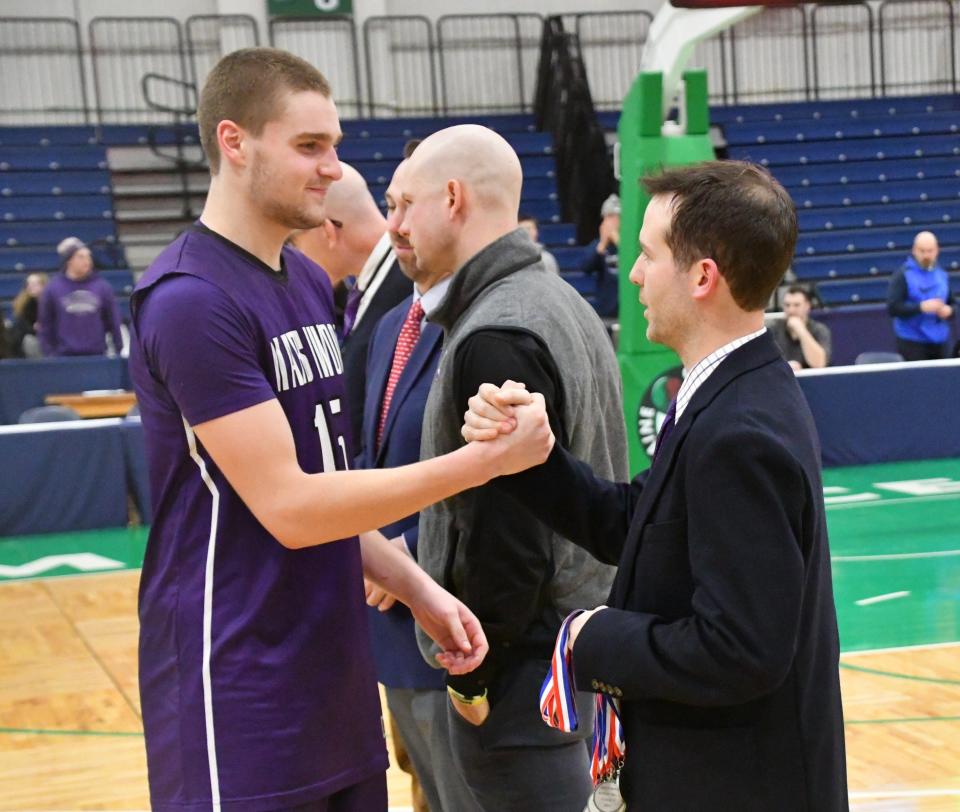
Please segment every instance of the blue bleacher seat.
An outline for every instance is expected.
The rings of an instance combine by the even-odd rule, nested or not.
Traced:
[[[579,270],[586,254],[584,246],[571,246],[567,247],[549,246],[549,250],[556,258],[561,271],[574,271]]]
[[[582,295],[595,294],[596,290],[596,277],[592,275],[579,271],[562,271],[561,277],[570,284]]]
[[[851,280],[820,282],[816,286],[817,293],[822,303],[826,306],[832,306],[885,301],[890,281],[886,279],[867,279],[865,280]]]
[[[107,169],[105,149],[99,146],[59,146],[57,147],[0,147],[0,172],[19,171]]]
[[[901,267],[909,254],[908,250],[858,253],[835,256],[796,257],[793,261],[792,268],[798,279],[806,281],[812,280],[867,276],[886,276]],[[948,248],[941,250],[939,259],[940,265],[949,271],[960,270],[960,248]]]
[[[348,119],[340,121],[341,128],[348,139],[386,137],[423,138],[443,128],[465,123],[474,123],[489,127],[501,134],[535,132],[536,128],[533,116],[529,114],[506,114],[502,115],[484,115],[468,117],[425,117],[369,119]]]
[[[711,122],[720,124],[765,121],[843,119],[874,118],[878,117],[923,114],[960,109],[960,99],[951,95],[865,99],[846,99],[810,102],[791,102],[767,104],[739,105],[711,108]]]
[[[69,146],[79,146],[97,143],[95,128],[87,125],[65,126],[10,126],[0,127],[0,147],[13,146],[48,146],[52,145]]]
[[[55,171],[45,170],[29,172],[7,172],[0,174],[0,196],[53,195],[111,194],[111,185],[109,172],[103,170],[81,171]]]
[[[539,238],[541,242],[549,248],[556,246],[572,247],[577,245],[575,228],[572,224],[556,223],[541,223],[539,230]]]
[[[778,179],[789,187],[868,182],[883,182],[960,177],[960,163],[954,158],[935,158],[913,159],[876,160],[785,166],[778,166],[773,171]]]
[[[960,200],[960,178],[949,177],[920,180],[888,180],[880,182],[814,185],[816,186],[788,185],[787,189],[799,209],[821,207],[858,206],[881,204],[916,203],[939,200]]]
[[[10,248],[0,246],[0,272],[56,271],[59,267],[59,259],[54,249],[49,247],[41,248],[36,247]],[[106,245],[91,245],[95,266],[100,269],[127,268],[127,263],[122,247],[118,244]]]
[[[854,161],[955,156],[960,156],[960,135],[936,135],[899,138],[856,139],[841,141],[812,141],[799,144],[758,144],[749,146],[731,147],[728,151],[730,157],[745,160],[749,160],[771,167],[788,165]]]
[[[950,201],[842,207],[844,208],[819,208],[799,211],[798,217],[800,230],[806,233],[818,230],[882,227],[889,226],[909,225],[936,228],[941,224],[960,221],[960,199]]]
[[[913,227],[882,228],[825,232],[801,233],[798,239],[796,257],[810,256],[820,254],[833,254],[876,251],[892,251],[899,250],[909,252],[918,229]],[[941,245],[960,245],[960,223],[937,226],[936,233]]]
[[[380,186],[388,184],[399,162],[399,155],[395,158],[390,160],[374,161],[357,161],[352,163],[355,169],[362,175],[369,185]],[[520,157],[521,165],[526,184],[526,179],[553,179],[555,175],[555,161],[552,156],[534,157]]]
[[[55,245],[66,236],[76,236],[88,244],[97,241],[112,242],[116,240],[115,223],[111,220],[100,221],[63,221],[0,223],[0,245],[12,246]]]
[[[722,129],[728,145],[744,146],[756,144],[792,143],[820,140],[839,140],[945,134],[960,132],[960,109],[918,116],[878,117],[864,117],[839,121],[833,119],[810,121],[728,123]]]
[[[44,220],[111,219],[113,215],[113,202],[110,195],[13,196],[0,197],[0,221]]]

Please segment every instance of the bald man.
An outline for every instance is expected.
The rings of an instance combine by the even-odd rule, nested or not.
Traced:
[[[342,353],[352,432],[358,454],[363,451],[361,443],[362,410],[366,384],[365,365],[370,338],[377,322],[388,311],[410,295],[411,284],[398,265],[386,231],[386,221],[369,190],[365,180],[355,168],[341,162],[344,177],[330,185],[325,202],[325,220],[319,227],[301,232],[294,237],[295,246],[325,270],[335,288],[353,275],[357,280],[347,295],[344,315]]]
[[[423,416],[422,460],[461,446],[460,429],[468,398],[485,382],[523,381],[531,391],[543,393],[554,434],[573,455],[601,468],[608,479],[626,475],[627,465],[619,370],[608,338],[597,314],[570,286],[545,268],[537,248],[517,223],[522,177],[519,159],[506,141],[487,128],[467,124],[443,130],[427,138],[409,159],[389,226],[413,252],[420,277],[430,285],[423,302],[427,320],[444,330],[443,351]],[[576,694],[581,724],[576,733],[562,733],[543,724],[538,709],[538,691],[548,670],[553,641],[564,616],[582,600],[605,601],[614,572],[557,535],[511,500],[508,482],[503,489],[487,485],[420,513],[418,558],[421,567],[475,609],[492,645],[484,665],[472,679],[447,678],[449,735],[455,763],[482,810],[581,812],[592,787],[585,739],[592,731],[593,696]],[[432,643],[418,634],[422,653],[429,663],[433,659]]]
[[[938,264],[939,246],[935,235],[927,230],[916,234],[911,257],[891,276],[887,305],[888,312],[893,319],[898,352],[908,361],[934,360],[948,357],[951,322],[954,314],[953,301],[946,272]]]

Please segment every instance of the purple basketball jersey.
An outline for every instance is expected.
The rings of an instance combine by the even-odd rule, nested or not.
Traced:
[[[152,809],[185,812],[214,809],[258,812],[309,803],[373,776],[387,767],[378,696],[368,639],[359,544],[356,537],[297,551],[285,549],[248,510],[189,427],[276,398],[288,419],[300,466],[307,473],[345,469],[352,454],[330,284],[322,271],[293,249],[283,250],[283,272],[277,273],[234,244],[198,225],[173,242],[143,275],[133,296],[134,326],[130,364],[145,433],[155,517],[148,542],[140,586],[140,682]]]

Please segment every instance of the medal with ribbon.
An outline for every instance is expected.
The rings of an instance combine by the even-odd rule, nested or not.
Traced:
[[[624,758],[625,746],[618,705],[615,699],[599,692],[596,696],[596,715],[594,727],[594,743],[591,773],[596,788],[587,805],[585,812],[620,812],[626,808],[616,781]],[[572,732],[579,729],[575,698],[576,689],[572,667],[572,648],[569,629],[572,621],[584,610],[576,610],[563,621],[557,637],[551,662],[551,668],[544,681],[540,693],[540,707],[542,720],[550,726],[565,732]]]

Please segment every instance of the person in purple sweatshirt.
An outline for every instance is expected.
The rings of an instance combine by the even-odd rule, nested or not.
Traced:
[[[57,251],[61,261],[61,273],[50,281],[40,299],[38,317],[38,336],[44,356],[66,356],[103,355],[107,352],[106,335],[111,334],[115,353],[119,354],[123,346],[119,313],[112,289],[107,282],[95,274],[91,251],[78,237],[68,237],[58,245]]]
[[[284,243],[294,229],[314,228],[324,220],[326,190],[342,176],[336,150],[342,134],[328,82],[312,65],[284,51],[253,47],[228,54],[213,68],[201,93],[197,119],[212,178],[202,217],[164,250],[140,279],[132,297],[130,372],[141,409],[154,511],[139,587],[139,677],[151,802],[154,812],[385,812],[387,758],[366,615],[363,575],[409,606],[414,617],[442,650],[437,661],[454,674],[476,668],[489,647],[475,615],[378,533],[357,533],[389,524],[443,498],[545,459],[553,443],[543,403],[518,417],[517,433],[539,438],[535,455],[514,453],[520,442],[487,449],[485,443],[471,443],[443,457],[393,469],[348,471],[354,455],[331,285],[321,268]]]

